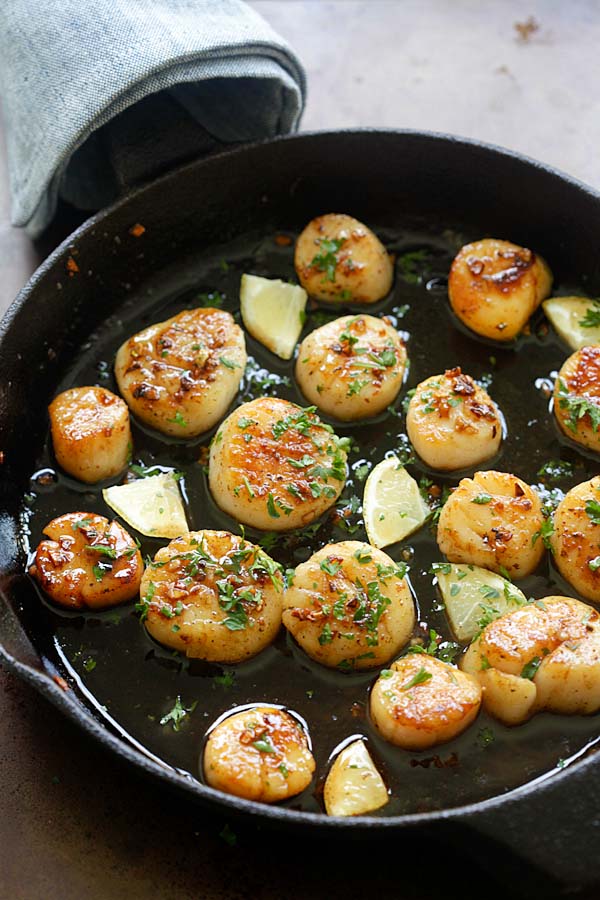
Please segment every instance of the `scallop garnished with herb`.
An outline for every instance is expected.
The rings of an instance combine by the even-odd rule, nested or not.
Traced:
[[[280,708],[265,706],[254,706],[225,717],[210,730],[203,757],[203,768],[206,781],[212,788],[247,799],[265,803],[275,803],[301,793],[311,782],[315,764],[307,735],[299,721],[288,712]]]
[[[259,547],[230,532],[206,530],[184,534],[160,549],[145,570],[140,589],[140,599],[136,608],[149,634],[159,642],[191,657],[222,663],[236,663],[255,655],[271,643],[280,627],[283,587],[283,574],[280,566]]]
[[[144,423],[168,435],[185,438],[194,437],[210,429],[225,413],[237,392],[247,361],[244,334],[229,312],[210,307],[182,311],[166,321],[152,325],[125,341],[116,354],[115,373],[120,391],[133,413]]]
[[[406,351],[401,337],[388,321],[368,315],[358,315],[339,318],[311,332],[300,344],[296,365],[296,378],[305,397],[326,413],[345,422],[374,416],[380,413],[394,401],[402,385],[406,362]]]
[[[415,620],[415,607],[406,579],[406,566],[397,564],[386,554],[370,545],[356,541],[346,541],[335,544],[328,544],[296,568],[292,583],[285,594],[283,620],[285,626],[308,655],[321,664],[344,671],[369,668],[386,663],[405,645],[411,635]]]
[[[138,544],[119,523],[90,512],[72,512],[53,519],[42,531],[47,538],[37,548],[35,562],[30,571],[50,599],[62,606],[73,609],[101,609],[122,603],[136,596],[142,579],[143,565]]]
[[[410,401],[407,416],[407,431],[415,450],[429,467],[441,470],[456,470],[478,465],[494,456],[500,447],[502,436],[502,425],[498,409],[486,391],[458,366],[440,375],[431,376],[418,385]]]
[[[320,422],[314,407],[303,408],[283,399],[264,397],[242,405],[224,421],[212,441],[209,462],[209,485],[216,503],[237,521],[256,528],[271,531],[289,530],[310,524],[334,504],[344,487],[347,471],[346,463],[348,440],[338,438],[331,427]]]

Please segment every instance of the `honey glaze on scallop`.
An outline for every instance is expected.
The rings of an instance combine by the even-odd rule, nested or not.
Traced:
[[[510,729],[482,714],[456,739],[424,752],[405,751],[382,741],[368,716],[368,699],[378,671],[332,671],[312,662],[282,629],[273,645],[239,666],[223,666],[186,658],[155,643],[138,620],[131,603],[100,613],[62,612],[51,605],[33,583],[23,583],[21,601],[31,626],[47,635],[43,651],[63,675],[81,681],[99,717],[110,716],[127,735],[168,764],[202,781],[198,760],[209,728],[223,715],[247,704],[281,705],[307,722],[316,763],[314,780],[303,793],[283,803],[291,808],[322,814],[321,786],[333,750],[358,733],[365,737],[391,794],[389,803],[373,814],[381,817],[446,808],[489,798],[557,770],[597,740],[598,718],[539,715],[523,726]],[[560,435],[536,380],[559,368],[570,353],[546,326],[541,310],[534,316],[530,334],[507,346],[494,345],[466,332],[451,315],[446,292],[447,274],[458,247],[479,235],[438,234],[425,224],[410,231],[377,228],[377,221],[368,223],[396,256],[394,285],[388,297],[368,308],[371,315],[386,315],[397,329],[408,334],[409,375],[393,408],[369,421],[342,424],[321,416],[354,441],[346,487],[332,511],[303,531],[270,536],[247,527],[247,536],[287,567],[294,567],[329,541],[366,540],[359,507],[367,472],[391,450],[406,461],[410,455],[403,406],[408,391],[429,376],[458,366],[486,388],[506,419],[507,434],[493,466],[541,487],[546,500],[599,473],[598,460],[580,451]],[[55,391],[93,383],[117,392],[111,365],[123,338],[188,308],[217,305],[239,317],[238,283],[243,272],[295,280],[292,242],[281,241],[281,235],[252,233],[199,258],[181,273],[181,285],[196,285],[158,297],[133,296],[122,308],[117,329],[113,316],[83,348]],[[214,430],[188,442],[158,434],[132,419],[134,465],[174,468],[182,473],[190,528],[239,531],[238,525],[217,507],[210,494],[203,461]],[[33,477],[23,508],[23,539],[35,549],[45,525],[55,516],[80,508],[108,516],[99,486],[81,485],[58,468],[48,442],[36,461],[35,471],[57,471],[57,479]],[[451,655],[454,641],[428,569],[440,558],[432,528],[427,525],[409,539],[385,550],[397,562],[407,561],[418,610],[414,639],[428,646],[434,629],[440,637],[442,652]],[[305,406],[294,379],[295,360],[281,361],[246,334],[249,361],[234,405],[262,396],[277,396]],[[576,595],[561,579],[546,554],[537,572],[518,583],[527,596]],[[406,465],[436,507],[447,489],[475,470],[437,475],[414,461]],[[303,335],[338,316],[362,311],[341,303],[333,309],[311,304]],[[537,473],[550,459],[567,462],[552,481]],[[168,541],[141,537],[143,556],[152,555]]]

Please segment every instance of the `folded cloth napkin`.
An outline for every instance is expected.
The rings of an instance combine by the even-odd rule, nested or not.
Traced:
[[[36,238],[53,218],[59,197],[86,211],[102,208],[128,189],[181,162],[215,150],[227,144],[255,140],[289,132],[297,127],[304,103],[305,79],[301,64],[289,47],[253,9],[237,0],[0,0],[0,85],[9,167],[13,222]]]

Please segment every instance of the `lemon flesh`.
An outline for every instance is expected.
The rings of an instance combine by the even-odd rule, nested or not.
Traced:
[[[388,457],[373,469],[366,481],[363,502],[363,511],[366,531],[370,543],[378,549],[400,541],[421,527],[430,515],[430,509],[421,496],[417,482],[409,474],[396,457]]]
[[[389,799],[388,791],[363,741],[358,740],[345,747],[336,758],[327,777],[324,787],[324,800],[327,814],[331,816],[347,816],[364,815],[386,804]]]
[[[556,331],[569,347],[575,350],[594,344],[600,344],[600,324],[589,327],[580,325],[589,311],[597,312],[600,320],[600,304],[588,298],[571,296],[547,299],[542,305],[545,313]]]
[[[290,359],[293,354],[304,324],[307,293],[303,288],[279,280],[269,279],[243,273],[240,290],[241,315],[245,327],[253,337],[282,359]]]
[[[171,473],[163,473],[158,475],[140,479],[127,484],[113,486],[103,490],[103,497],[108,506],[116,512],[125,522],[143,535],[154,537],[175,538],[189,530],[177,479]]]
[[[479,632],[483,624],[493,620],[513,610],[527,602],[525,595],[508,580],[499,575],[474,565],[442,563],[435,566],[439,589],[444,602],[449,623],[457,639],[462,642],[471,641]]]

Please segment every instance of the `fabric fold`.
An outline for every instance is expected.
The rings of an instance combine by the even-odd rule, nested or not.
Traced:
[[[97,0],[92,4],[76,0],[10,0],[0,6],[0,87],[7,145],[13,222],[36,238],[53,218],[59,197],[90,212],[113,202],[121,193],[183,162],[226,146],[284,134],[296,129],[304,106],[305,80],[303,68],[291,49],[254,10],[239,0]]]

